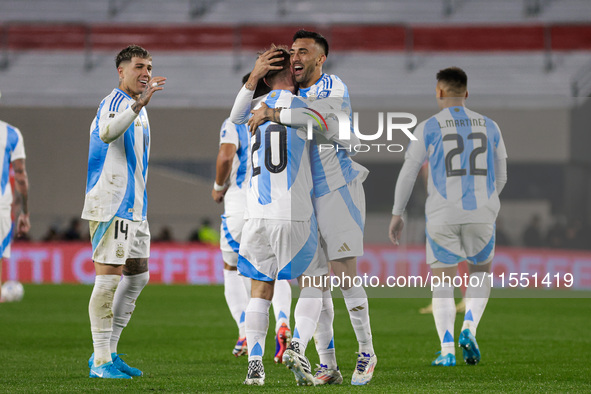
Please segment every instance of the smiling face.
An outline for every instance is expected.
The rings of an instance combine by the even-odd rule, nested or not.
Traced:
[[[299,38],[294,41],[290,52],[291,64],[295,80],[301,88],[307,88],[311,86],[319,79],[322,74],[322,65],[326,59],[326,57],[321,47],[311,38]]]
[[[149,80],[151,79],[152,67],[152,63],[151,59],[146,59],[138,57],[132,57],[130,61],[122,61],[117,69],[119,74],[119,88],[128,94],[133,98],[137,98],[145,89]]]

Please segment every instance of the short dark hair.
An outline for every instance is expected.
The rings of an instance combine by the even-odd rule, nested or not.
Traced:
[[[283,59],[270,64],[276,66],[282,66],[282,69],[278,70],[269,70],[265,76],[266,79],[271,80],[277,75],[287,70],[290,70],[291,65],[290,60],[290,55],[288,51],[284,48],[280,47],[276,47],[275,49],[281,52],[269,59],[272,60],[278,58],[283,58]]]
[[[263,79],[260,79],[258,82],[253,95],[253,98],[256,98],[266,94],[270,92],[271,91],[269,87],[264,83]],[[248,80],[250,76],[250,72],[243,76],[242,81],[243,86]]]
[[[119,52],[115,59],[117,69],[121,63],[125,61],[130,61],[134,57],[145,59],[152,59],[151,54],[147,50],[140,46],[136,45],[130,45]]]
[[[438,82],[445,83],[453,93],[464,93],[467,89],[467,75],[461,68],[457,67],[450,67],[441,70],[437,73],[436,78]]]
[[[328,42],[325,37],[323,37],[320,33],[308,31],[301,29],[294,34],[293,39],[294,43],[298,39],[312,38],[323,50],[326,57],[329,53],[329,46]]]

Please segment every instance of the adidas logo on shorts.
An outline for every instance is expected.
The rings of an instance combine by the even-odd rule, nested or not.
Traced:
[[[340,252],[344,252],[351,251],[351,250],[347,244],[345,243],[343,243],[343,244],[338,251],[340,254]]]

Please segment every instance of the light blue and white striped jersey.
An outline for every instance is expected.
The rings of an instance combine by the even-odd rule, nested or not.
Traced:
[[[305,131],[270,122],[266,122],[258,128],[255,134],[251,138],[252,165],[251,176],[247,201],[247,212],[246,217],[298,221],[306,221],[312,217],[313,211],[311,196],[313,186],[309,158],[309,142]],[[269,108],[282,107],[289,107],[294,96],[291,92],[284,90],[274,90],[269,93],[263,101]]]
[[[250,178],[250,165],[249,137],[248,126],[245,124],[238,125],[233,123],[227,118],[222,125],[220,132],[220,144],[232,144],[236,146],[236,153],[233,159],[231,173],[228,181],[229,186],[224,197],[225,216],[236,215],[244,215],[246,207],[246,192],[248,188],[248,182]]]
[[[101,103],[98,109],[97,114],[90,127],[90,135],[89,154],[85,202],[82,215],[83,219],[105,222],[115,216],[134,221],[146,220],[147,208],[147,197],[146,184],[148,172],[148,164],[150,148],[150,131],[147,113],[145,107],[141,109],[140,113],[126,131],[117,139],[109,144],[103,142],[100,137],[100,130],[106,128],[115,117],[135,102],[128,94],[116,88]]]
[[[359,176],[362,181],[365,179],[369,171],[365,168],[352,160],[346,150],[342,149],[337,152],[337,149],[318,149],[319,144],[332,144],[336,146],[336,142],[330,141],[316,134],[310,146],[310,158],[314,187],[314,197],[320,197],[345,185],[354,179]],[[318,81],[311,87],[299,90],[298,94],[310,101],[324,99],[330,97],[331,99],[342,98],[342,105],[341,110],[349,115],[351,128],[353,124],[352,120],[352,112],[348,89],[339,77],[335,75],[329,75],[324,73]]]
[[[0,181],[0,212],[5,215],[10,215],[11,205],[13,198],[9,177],[10,171],[10,166],[13,161],[19,159],[25,159],[25,152],[23,138],[19,129],[5,122],[0,121],[0,158],[2,165],[2,171]]]
[[[507,155],[501,132],[497,124],[489,118],[461,106],[446,108],[417,126],[414,133],[418,140],[410,142],[404,158],[421,163],[429,159],[428,195],[426,205],[426,217],[430,224],[494,223],[500,207],[500,203],[495,181],[495,159],[505,159]]]

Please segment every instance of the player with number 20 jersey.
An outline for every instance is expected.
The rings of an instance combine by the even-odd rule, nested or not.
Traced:
[[[309,156],[309,142],[304,131],[271,122],[267,122],[257,129],[251,140],[252,174],[247,197],[246,223],[243,231],[238,268],[242,274],[256,280],[267,281],[278,279],[294,279],[301,275],[312,261],[317,259],[317,225],[311,200],[312,184]],[[262,101],[271,108],[290,106],[294,95],[287,90],[274,90]]]

